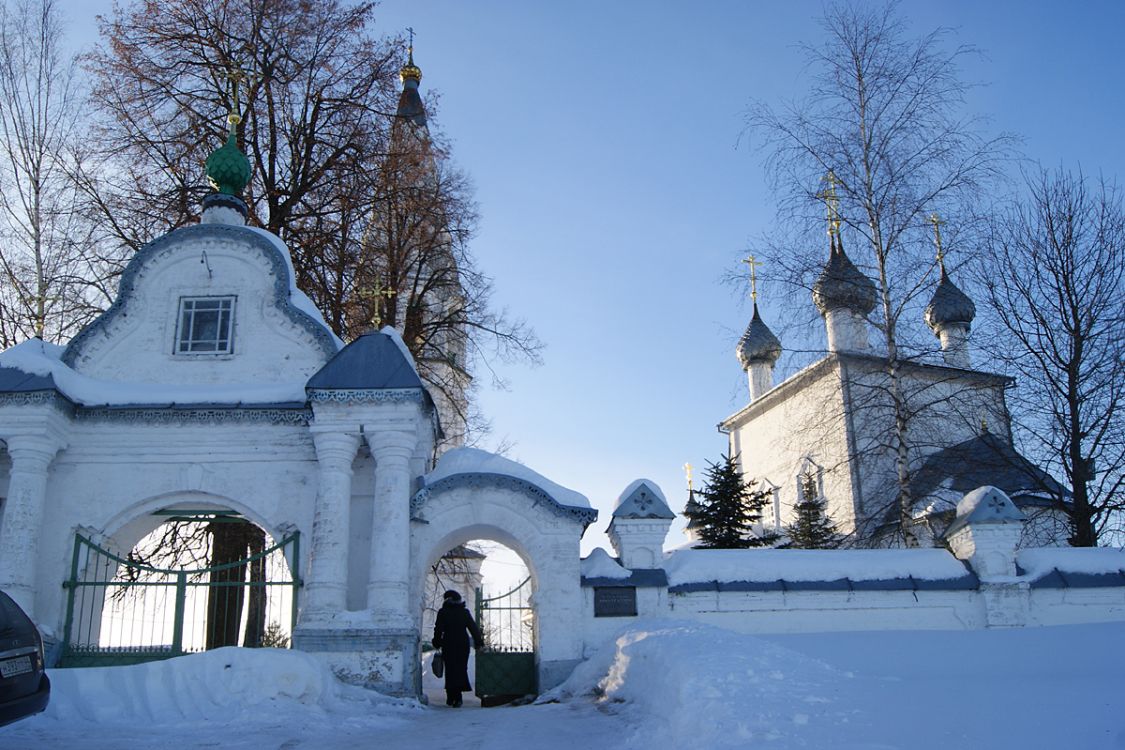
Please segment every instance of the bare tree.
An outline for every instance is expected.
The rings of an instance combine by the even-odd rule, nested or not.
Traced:
[[[901,532],[907,544],[915,544],[914,503],[910,490],[912,453],[910,424],[927,398],[912,398],[904,382],[904,369],[927,348],[920,345],[902,321],[916,314],[919,320],[925,292],[930,291],[935,269],[927,216],[935,210],[963,227],[972,201],[1000,174],[1001,163],[1012,143],[1009,137],[984,138],[979,118],[961,114],[968,85],[958,76],[958,62],[974,51],[965,45],[946,46],[947,31],[940,29],[912,40],[893,4],[879,8],[859,3],[829,6],[821,23],[827,37],[822,44],[801,47],[813,75],[808,95],[779,109],[757,104],[748,115],[748,130],[767,155],[766,166],[780,197],[784,223],[805,227],[803,248],[794,248],[784,241],[776,243],[770,259],[791,286],[808,289],[819,264],[810,257],[808,237],[813,236],[825,174],[833,174],[844,233],[859,239],[852,244],[859,266],[874,277],[877,303],[870,320],[880,334],[877,348],[882,359],[882,378],[870,382],[873,404],[885,404],[887,412],[880,448],[893,456],[895,499]]]
[[[32,336],[54,341],[65,340],[85,324],[105,301],[92,284],[105,274],[90,252],[90,224],[78,209],[78,193],[70,177],[76,159],[72,148],[79,123],[79,99],[74,62],[62,52],[62,23],[55,0],[22,0],[14,4],[0,6],[0,262],[0,346],[7,347]]]
[[[448,148],[423,120],[420,128],[395,114],[403,59],[401,41],[373,36],[374,4],[288,0],[148,0],[121,9],[100,24],[105,44],[88,58],[101,120],[97,132],[100,153],[82,179],[94,211],[101,215],[118,245],[133,249],[160,233],[195,221],[204,192],[202,161],[224,138],[226,113],[235,107],[227,77],[236,68],[249,73],[239,144],[251,159],[253,176],[246,194],[251,221],[281,236],[291,248],[298,286],[312,298],[336,333],[348,341],[374,325],[397,325],[425,377],[462,422],[467,418],[470,362],[521,358],[536,362],[540,345],[529,327],[490,306],[490,280],[475,268],[468,244],[477,222],[470,181],[450,163]]]
[[[1107,532],[1120,533],[1125,471],[1125,363],[1120,350],[1125,337],[1125,208],[1116,185],[1060,170],[1054,172],[1038,169],[1026,175],[1026,198],[994,217],[982,261],[982,274],[991,312],[1004,335],[990,337],[992,351],[1018,378],[1015,400],[1018,428],[1032,453],[1065,478],[1072,494],[1069,498],[1055,494],[1054,510],[1068,518],[1074,546],[1094,546]]]

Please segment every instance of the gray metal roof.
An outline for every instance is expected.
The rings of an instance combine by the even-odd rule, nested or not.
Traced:
[[[1061,571],[1056,568],[1048,573],[1030,582],[1030,588],[1092,588],[1125,587],[1125,569],[1116,572],[1098,573],[1082,573]],[[1024,571],[1017,566],[1017,574],[1025,575]]]
[[[668,587],[670,593],[683,594],[697,592],[758,592],[781,591],[785,592],[816,591],[943,591],[972,590],[979,588],[979,580],[973,572],[967,569],[965,575],[955,578],[936,580],[919,579],[912,577],[856,581],[846,578],[816,581],[791,581],[780,579],[773,581],[734,581],[730,582],[706,581],[683,583]]]
[[[17,368],[0,366],[0,393],[13,393],[58,390],[51,374],[44,376],[31,374]]]
[[[939,282],[934,294],[924,312],[925,322],[937,335],[942,327],[953,324],[961,324],[968,328],[975,317],[975,305],[970,298],[955,285],[949,278],[943,264]]]
[[[752,363],[763,362],[771,364],[775,363],[782,353],[782,344],[762,320],[755,301],[751,322],[738,343],[736,350],[736,355],[743,369],[748,369]]]
[[[311,377],[306,385],[306,390],[370,390],[423,388],[422,381],[395,341],[389,335],[371,330],[348,344]]]
[[[581,576],[581,587],[663,587],[668,585],[667,572],[661,568],[654,569],[633,569],[629,577],[623,578],[593,577]]]
[[[931,495],[940,488],[947,488],[962,495],[985,485],[996,486],[1020,505],[1022,495],[1033,494],[1066,498],[1071,494],[1052,477],[1020,454],[1001,437],[989,433],[985,433],[930,455],[913,477],[910,484],[911,497],[920,500]]]
[[[833,235],[829,260],[814,284],[812,292],[813,300],[818,309],[823,314],[833,309],[848,309],[865,316],[874,309],[877,300],[875,284],[853,264],[844,252],[842,238]]]

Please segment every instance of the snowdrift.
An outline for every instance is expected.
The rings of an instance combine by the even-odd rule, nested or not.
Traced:
[[[221,715],[232,720],[299,711],[347,711],[358,702],[376,706],[406,705],[380,694],[340,683],[326,665],[307,653],[296,651],[272,649],[248,649],[231,647],[161,661],[123,667],[51,669],[52,698],[44,718],[68,721],[83,720],[99,724],[150,722],[156,724],[197,721],[202,717]]]

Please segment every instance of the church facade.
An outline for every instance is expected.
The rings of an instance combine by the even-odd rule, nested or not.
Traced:
[[[813,301],[826,323],[827,355],[775,386],[773,369],[782,352],[782,344],[763,321],[755,304],[751,321],[735,352],[748,378],[750,404],[722,421],[718,428],[729,436],[730,455],[738,456],[744,477],[771,495],[763,520],[763,529],[780,534],[794,519],[796,506],[813,489],[848,546],[895,546],[901,543],[899,455],[896,448],[894,397],[903,401],[905,459],[912,536],[925,547],[938,541],[952,520],[958,499],[982,483],[999,486],[1031,517],[1023,543],[1030,545],[1065,543],[1065,522],[1050,506],[1066,492],[1055,480],[1015,451],[1005,393],[1013,381],[1009,377],[973,368],[968,339],[976,306],[951,280],[939,255],[940,278],[925,312],[925,321],[941,344],[941,362],[916,358],[899,360],[895,381],[889,377],[887,357],[874,352],[870,342],[868,317],[876,307],[876,286],[847,258],[838,226],[830,226],[830,257],[812,288]]]

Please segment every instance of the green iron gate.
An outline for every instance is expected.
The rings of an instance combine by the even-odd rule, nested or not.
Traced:
[[[477,589],[477,620],[485,641],[476,653],[476,693],[485,705],[517,697],[536,694],[538,690],[534,646],[534,614],[530,602],[532,586],[530,577],[513,589],[496,597],[483,598],[481,589]]]
[[[287,647],[296,618],[299,586],[299,533],[294,531],[276,544],[237,562],[196,569],[167,569],[145,565],[110,552],[83,535],[76,533],[70,577],[63,585],[68,591],[64,646],[59,665],[68,667],[118,665],[164,659],[227,645]],[[240,521],[235,513],[210,515],[226,515],[231,522]]]

